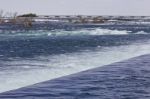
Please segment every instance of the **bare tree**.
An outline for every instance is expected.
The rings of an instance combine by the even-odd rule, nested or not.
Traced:
[[[0,10],[0,23],[2,23],[3,19],[4,15],[3,17],[4,11],[2,10]]]
[[[13,23],[16,23],[17,19],[18,12],[17,14],[17,12],[11,13],[13,12],[6,12],[5,14],[4,10],[0,10],[0,23],[4,22],[5,19],[3,18],[9,18],[9,21]]]
[[[11,13],[12,22],[15,24],[17,23],[17,12],[13,12],[15,13]]]
[[[13,16],[11,12],[6,12],[5,15],[5,17],[12,18],[12,16]]]
[[[4,13],[4,11],[2,10],[0,10],[0,18],[2,18]]]
[[[15,24],[16,22],[18,13],[17,12],[11,13],[13,12],[6,12],[5,15],[5,17],[9,18],[9,21]]]
[[[15,12],[13,13],[12,14],[12,18],[16,19],[16,18],[18,14],[19,13]]]

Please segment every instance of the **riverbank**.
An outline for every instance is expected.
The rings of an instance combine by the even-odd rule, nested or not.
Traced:
[[[33,14],[25,14],[27,15],[17,16],[16,15],[13,17],[1,17],[0,20],[0,31],[12,30],[13,31],[21,31],[26,30],[24,31],[31,30],[54,30],[58,29],[71,30],[81,28],[85,28],[100,27],[105,25],[107,26],[112,25],[119,25],[117,26],[124,25],[132,26],[135,25],[150,25],[150,17],[148,16],[95,16],[78,15],[76,16],[71,15],[73,16],[57,15],[58,16],[50,15],[51,16],[45,15],[45,16]]]

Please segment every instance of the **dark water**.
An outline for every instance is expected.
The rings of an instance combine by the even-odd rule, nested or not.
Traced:
[[[4,98],[11,99],[15,98],[22,99],[136,99],[148,99],[149,90],[145,88],[145,82],[148,89],[148,70],[148,64],[149,55],[134,59],[130,61],[127,61],[110,65],[109,64],[125,60],[150,53],[150,37],[149,30],[148,26],[138,25],[130,27],[126,25],[122,26],[101,26],[101,28],[97,27],[86,29],[67,31],[63,30],[47,31],[42,31],[36,30],[20,32],[5,32],[0,34],[1,39],[0,40],[0,98]],[[89,71],[66,77],[62,77],[72,74],[84,71],[88,69]],[[29,87],[14,91],[9,91],[28,86],[31,87]],[[30,86],[37,83],[41,83],[34,86]],[[97,68],[99,68],[90,71],[90,69]],[[139,86],[139,90],[137,89]],[[103,66],[108,65],[110,66]]]
[[[29,38],[22,38],[18,37],[14,38],[13,36],[13,39],[9,38],[5,40],[0,41],[0,53],[2,57],[2,58],[15,57],[33,57],[39,55],[44,55],[59,54],[70,53],[82,50],[95,48],[98,46],[105,47],[118,46],[123,45],[127,45],[136,42],[145,41],[149,39],[150,37],[150,35],[112,35],[92,36],[88,36],[84,35],[86,36],[75,36],[51,37],[47,37]]]
[[[124,23],[108,24],[98,24],[100,25],[96,24],[97,25],[91,24],[73,24],[62,22],[50,22],[44,23],[34,22],[32,25],[32,27],[26,27],[22,24],[14,24],[10,23],[2,24],[0,26],[0,30],[4,32],[19,31],[19,32],[23,31],[22,32],[30,30],[53,30],[60,29],[67,30],[67,31],[79,29],[86,28],[97,28],[102,27],[100,28],[110,29],[115,30],[113,29],[121,30],[125,30],[132,31],[134,33],[140,31],[149,32],[150,30],[150,24],[143,24],[139,22],[139,23],[130,22],[128,23]]]

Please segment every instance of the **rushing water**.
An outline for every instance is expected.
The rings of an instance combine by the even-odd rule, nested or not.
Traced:
[[[97,28],[93,28],[89,29],[84,29],[68,31],[63,30],[47,31],[28,31],[20,33],[18,31],[17,33],[13,32],[9,33],[5,32],[0,34],[0,90],[1,94],[3,92],[12,90],[28,86],[34,84],[53,79],[67,75],[102,66],[121,61],[138,56],[150,53],[150,36],[148,32],[140,31],[135,32],[131,30],[117,30]],[[133,30],[140,28],[140,26],[136,26]]]

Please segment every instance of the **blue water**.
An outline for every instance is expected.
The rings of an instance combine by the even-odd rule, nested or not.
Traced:
[[[22,99],[61,99],[99,99],[133,99],[137,99],[143,97],[142,99],[146,99],[148,92],[143,95],[143,91],[137,90],[137,93],[133,93],[132,90],[136,91],[136,84],[139,83],[133,80],[139,78],[136,76],[130,79],[126,79],[124,83],[124,73],[121,77],[121,72],[128,73],[125,76],[132,76],[132,72],[138,73],[138,68],[148,69],[147,65],[145,67],[140,65],[134,65],[139,64],[142,60],[142,65],[148,64],[146,60],[150,58],[147,57],[135,59],[133,67],[129,65],[133,61],[126,61],[122,63],[118,63],[115,65],[109,65],[121,61],[127,60],[131,58],[136,57],[147,54],[150,54],[150,40],[149,27],[145,25],[137,25],[129,26],[125,25],[117,26],[111,26],[105,25],[107,26],[85,27],[87,28],[81,26],[80,29],[66,30],[62,29],[58,30],[38,30],[20,31],[12,30],[6,31],[1,31],[0,36],[0,87],[0,98],[6,98],[11,99],[15,98]],[[83,73],[78,73],[87,70],[93,69],[98,67],[98,69],[90,71]],[[49,81],[35,86],[31,85],[38,83],[44,82]],[[31,87],[20,89],[22,90],[16,90],[16,89],[29,86]],[[117,86],[122,89],[113,89]],[[122,78],[114,78],[118,75]],[[75,73],[78,74],[70,76],[67,76]],[[59,78],[65,76],[69,77],[63,78]],[[145,81],[149,78],[144,78]],[[147,72],[144,70],[144,74]],[[15,89],[16,91],[10,91]],[[144,86],[140,85],[144,88]]]

